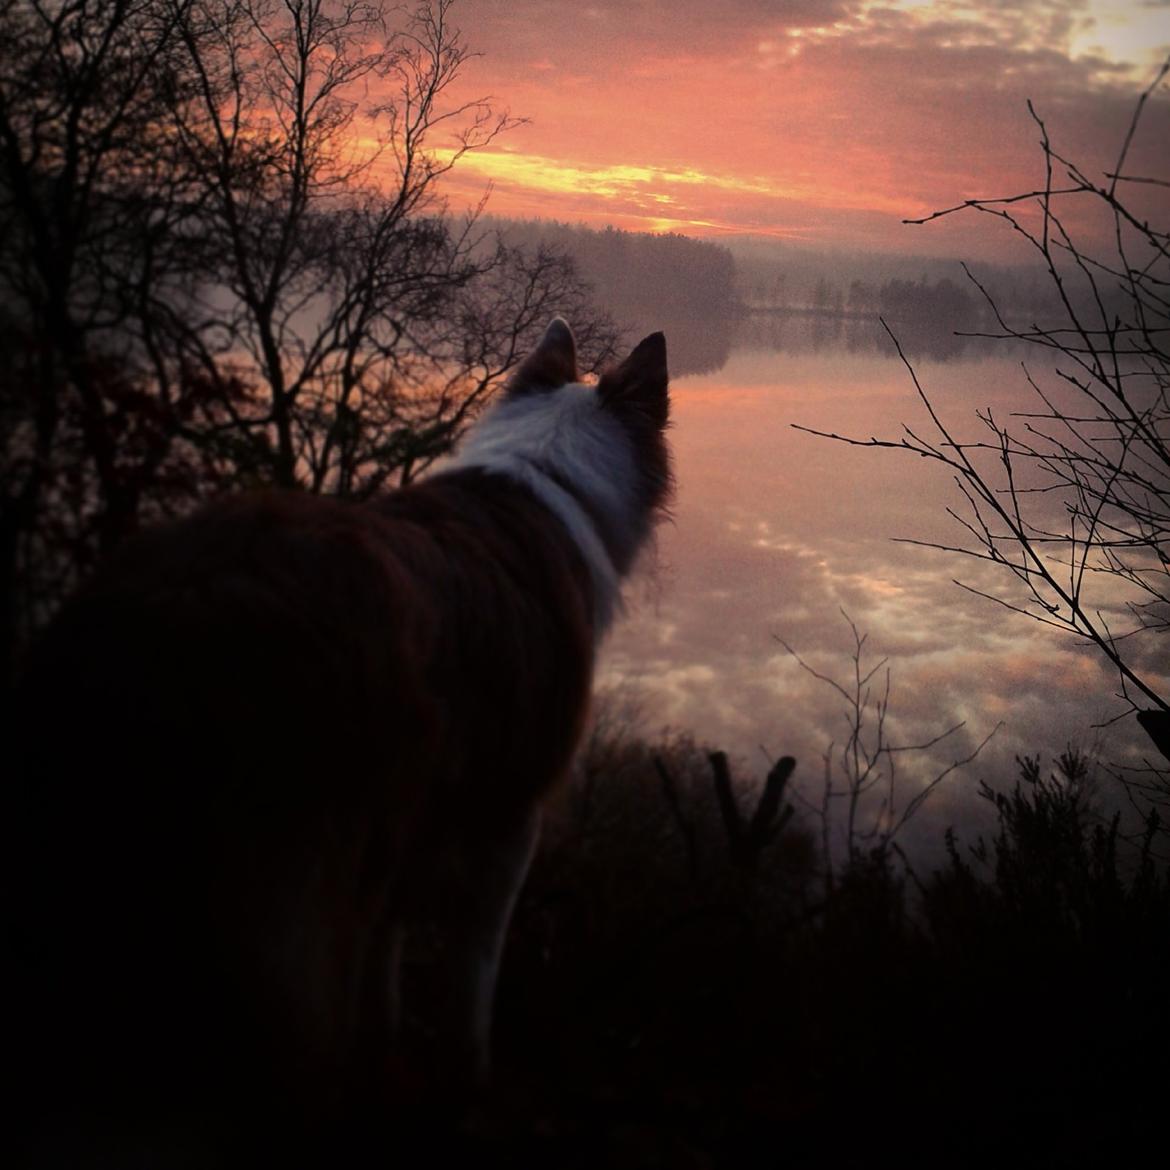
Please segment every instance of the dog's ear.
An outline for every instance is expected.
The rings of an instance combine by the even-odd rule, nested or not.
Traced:
[[[663,333],[656,332],[642,340],[619,366],[603,374],[599,382],[598,391],[603,404],[617,410],[633,412],[660,428],[666,425],[669,410],[666,344]]]
[[[516,394],[522,394],[557,389],[566,384],[577,381],[576,346],[572,332],[566,321],[558,316],[552,320],[536,348],[522,363],[508,383],[508,392]]]

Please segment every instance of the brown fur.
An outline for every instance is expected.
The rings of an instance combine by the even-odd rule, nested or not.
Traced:
[[[396,1041],[395,967],[404,922],[454,923],[448,961],[434,965],[432,1057],[439,1062],[475,1059],[467,983],[503,926],[529,854],[539,801],[566,771],[586,719],[595,640],[591,578],[567,529],[528,489],[499,474],[469,469],[451,472],[364,506],[292,493],[233,497],[131,542],[66,607],[30,657],[12,714],[18,740],[11,858],[23,895],[15,934],[21,983],[17,1044],[28,1116],[182,1117],[184,1126],[296,1117],[309,1130],[418,1086],[427,1074]],[[666,454],[657,420],[641,439],[653,457],[658,504],[667,490]],[[477,898],[487,903],[495,919],[468,932]]]
[[[384,1020],[361,1020],[359,980],[390,908],[417,898],[435,858],[411,854],[472,832],[486,832],[526,808],[565,771],[583,723],[592,665],[591,603],[576,552],[553,517],[513,484],[467,471],[390,497],[375,509],[290,494],[235,498],[135,542],[66,610],[31,663],[22,698],[30,790],[41,816],[33,872],[45,872],[41,913],[59,919],[44,990],[72,1048],[73,1036],[97,1032],[81,1049],[99,1056],[86,1092],[98,1090],[113,1070],[107,1045],[121,1050],[118,1071],[133,1078],[162,1059],[183,1082],[204,1060],[184,1068],[170,1057],[190,1045],[200,1049],[207,1066],[198,1075],[234,1070],[293,1082],[275,1090],[319,1105],[338,1092],[362,1027],[385,1034]]]

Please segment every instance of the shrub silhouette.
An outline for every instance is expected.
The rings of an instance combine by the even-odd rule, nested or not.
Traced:
[[[470,1132],[477,1153],[506,1165],[759,1166],[788,1166],[858,1165],[877,1158],[896,1134],[899,1161],[912,1165],[1116,1164],[1156,1135],[1161,1099],[1156,1067],[1170,1034],[1159,1005],[1170,952],[1170,881],[1151,856],[1152,824],[1135,846],[1122,839],[1118,821],[1096,814],[1089,761],[1070,751],[1046,775],[1037,759],[1022,758],[1015,786],[981,785],[998,818],[994,834],[967,847],[950,831],[945,866],[920,876],[888,848],[855,852],[828,893],[819,879],[816,835],[795,816],[746,867],[729,841],[710,750],[684,735],[648,741],[627,728],[596,737],[523,898],[504,976],[499,1024],[508,1088],[489,1128]],[[734,793],[740,809],[752,803],[747,783]],[[730,761],[729,778],[746,774],[742,762]]]

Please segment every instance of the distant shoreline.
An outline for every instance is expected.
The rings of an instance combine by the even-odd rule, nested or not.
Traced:
[[[778,306],[761,306],[742,304],[742,312],[748,315],[817,317],[824,317],[842,320],[875,321],[879,320],[879,314],[873,311],[846,310],[827,307],[782,305]]]

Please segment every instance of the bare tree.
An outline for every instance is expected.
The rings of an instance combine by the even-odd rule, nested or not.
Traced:
[[[0,325],[5,335],[5,369],[0,377],[0,548],[0,655],[9,658],[19,630],[35,625],[94,559],[130,531],[148,483],[162,496],[191,470],[174,452],[181,424],[204,387],[191,382],[178,394],[169,386],[151,394],[149,411],[139,397],[145,352],[134,344],[139,291],[154,285],[164,251],[186,209],[177,197],[171,148],[160,124],[163,89],[178,57],[177,14],[150,0],[0,0]]]
[[[966,725],[963,721],[920,743],[894,744],[888,730],[891,674],[885,657],[871,665],[865,661],[868,635],[860,633],[852,618],[842,611],[853,637],[852,677],[843,683],[813,668],[786,640],[774,635],[775,639],[808,675],[833,689],[843,702],[843,715],[847,733],[844,740],[830,743],[823,756],[823,781],[818,803],[796,791],[797,798],[819,821],[826,888],[831,893],[837,880],[836,858],[843,856],[847,868],[888,861],[899,836],[942,782],[955,771],[974,760],[998,729],[998,725],[972,750],[906,791],[899,773],[899,760],[914,753],[925,753],[953,737]]]
[[[563,253],[510,246],[479,225],[478,213],[452,217],[436,184],[462,158],[516,123],[488,101],[452,97],[471,54],[451,19],[452,0],[422,0],[406,14],[369,0],[0,0],[0,325],[13,358],[0,388],[4,436],[0,474],[0,583],[4,590],[4,658],[98,559],[144,520],[181,511],[224,487],[263,483],[360,497],[415,475],[446,450],[555,311],[575,315],[586,368],[612,355],[618,330],[590,305],[587,287]]]
[[[383,400],[420,353],[433,360],[425,330],[484,266],[473,256],[471,231],[453,232],[441,220],[433,182],[467,150],[487,144],[512,122],[482,102],[443,107],[444,96],[469,55],[448,19],[449,0],[418,7],[401,30],[389,30],[382,5],[331,0],[194,0],[176,16],[188,57],[188,85],[173,93],[170,111],[203,207],[198,237],[218,255],[214,275],[184,336],[186,351],[212,379],[232,372],[259,379],[264,391],[252,411],[232,419],[236,432],[252,442],[275,482],[288,486],[309,482],[316,489],[350,480],[344,465],[367,400],[375,416],[386,414]],[[440,159],[428,138],[445,125],[455,126],[455,146]]]
[[[921,223],[965,211],[984,214],[1006,223],[1037,256],[1050,290],[1048,324],[1020,323],[1002,311],[992,290],[966,269],[996,326],[972,335],[1020,343],[1041,353],[1048,374],[1022,367],[1035,404],[1003,420],[988,409],[976,412],[985,435],[964,442],[936,408],[887,325],[928,415],[929,431],[904,426],[900,439],[829,437],[857,445],[905,450],[942,464],[954,475],[964,506],[947,510],[966,532],[965,542],[955,545],[909,540],[989,563],[1012,580],[1013,588],[995,594],[958,581],[962,587],[1093,645],[1116,669],[1126,714],[1134,710],[1155,743],[1170,759],[1170,695],[1166,691],[1165,647],[1170,625],[1170,236],[1134,204],[1152,196],[1156,213],[1165,214],[1167,180],[1130,173],[1127,161],[1151,98],[1165,85],[1170,60],[1138,101],[1114,167],[1097,180],[1056,149],[1041,118],[1028,106],[1040,133],[1045,181],[1032,191],[1003,198],[973,199],[911,223]],[[1086,245],[1083,234],[1094,213],[1108,228],[1109,247]]]

